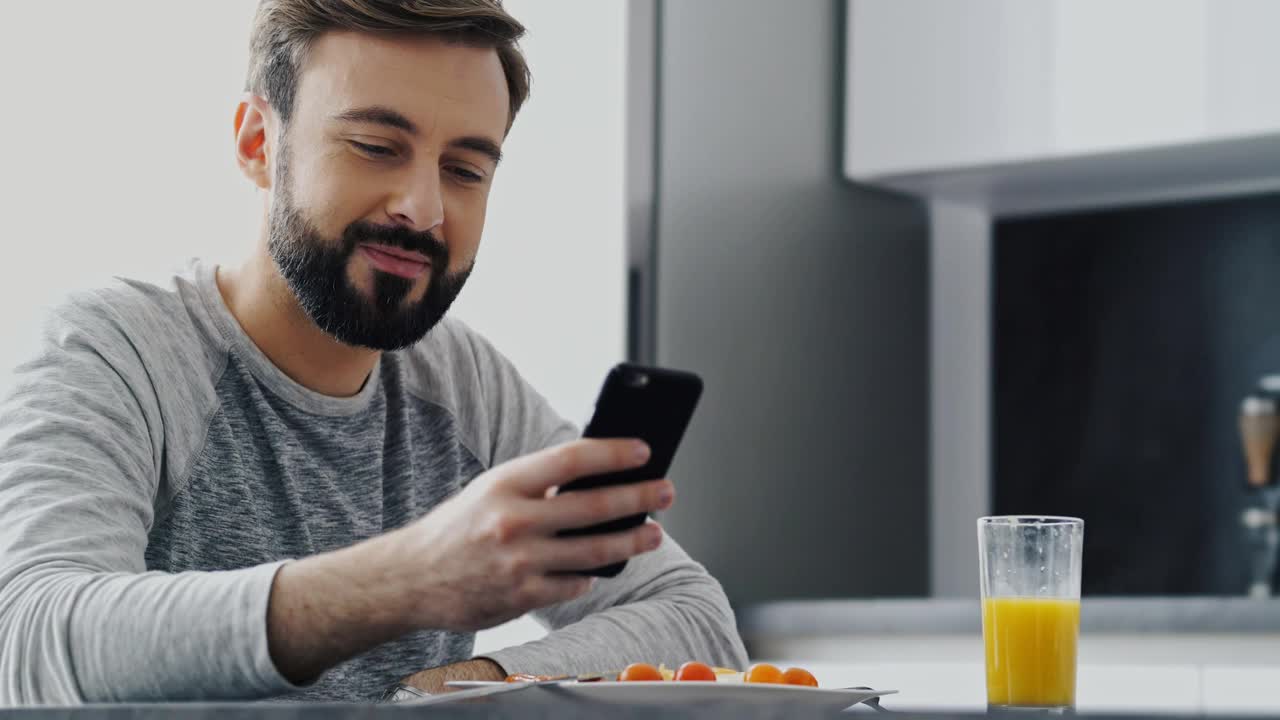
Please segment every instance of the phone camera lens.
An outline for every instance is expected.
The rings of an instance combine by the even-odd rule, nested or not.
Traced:
[[[637,373],[630,376],[628,384],[633,388],[642,388],[648,385],[649,381],[648,375],[643,373]]]

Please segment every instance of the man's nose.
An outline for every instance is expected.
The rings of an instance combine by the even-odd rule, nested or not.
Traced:
[[[434,170],[430,172],[415,172],[388,205],[387,212],[394,223],[405,226],[419,232],[431,230],[441,225],[444,219],[443,203],[439,173]]]

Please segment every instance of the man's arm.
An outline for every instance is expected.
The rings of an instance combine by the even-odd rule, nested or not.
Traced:
[[[105,309],[60,312],[47,326],[41,355],[17,370],[13,392],[0,409],[0,627],[0,706],[98,701],[260,697],[290,689],[271,663],[263,632],[268,596],[278,563],[233,572],[166,574],[146,571],[144,556],[163,459],[163,422],[141,358]]]
[[[392,533],[344,549],[300,560],[225,572],[146,573],[143,559],[156,487],[146,412],[123,379],[131,374],[124,363],[106,368],[105,359],[69,343],[55,365],[46,359],[28,366],[13,397],[0,408],[0,542],[0,656],[0,706],[90,702],[260,698],[291,690],[345,659],[415,629],[421,617],[399,570],[413,565],[411,532]]]
[[[694,659],[739,667],[747,657],[736,628],[733,612],[720,584],[667,536],[656,551],[630,559],[627,569],[616,578],[599,580],[591,593],[579,599],[535,612],[535,617],[554,631],[542,640],[486,655],[506,672],[548,675],[609,671],[637,661],[676,663]],[[484,338],[455,319],[444,327],[452,341],[443,349],[454,351],[456,371],[448,384],[455,394],[447,403],[462,412],[464,434],[480,452],[480,459],[491,467],[578,437],[578,430],[555,411],[546,399],[523,379],[513,365]],[[451,665],[409,679],[423,687],[430,679],[448,676]]]
[[[626,570],[616,578],[599,581],[592,593],[576,600],[535,612],[535,617],[554,630],[545,638],[485,655],[510,673],[549,674],[583,673],[619,670],[633,662],[663,663],[674,668],[691,659],[715,665],[743,669],[748,658],[736,627],[734,614],[719,583],[667,536],[657,551],[630,559]]]
[[[616,578],[599,580],[591,593],[579,599],[535,612],[536,619],[554,630],[544,639],[486,655],[508,672],[547,675],[610,671],[638,661],[676,665],[692,659],[739,668],[746,662],[746,653],[736,628],[734,614],[721,585],[667,536],[657,550],[631,559],[625,571]],[[475,432],[483,436],[474,444],[492,450],[486,461],[493,465],[578,437],[578,429],[559,415],[544,398],[525,381],[511,363],[480,335],[456,322],[451,326],[466,342],[478,379],[462,397],[463,406],[482,415]],[[456,382],[456,386],[467,389],[468,383]]]
[[[538,621],[556,629],[541,640],[487,654],[469,661],[428,669],[402,680],[407,684],[434,693],[448,690],[443,683],[453,680],[501,680],[513,672],[537,675],[576,674],[620,670],[632,662],[663,663],[673,668],[691,659],[719,666],[744,669],[748,658],[735,625],[733,612],[718,582],[688,556],[669,536],[657,551],[630,559],[626,571],[615,579],[599,581],[594,591],[578,600],[533,612]]]

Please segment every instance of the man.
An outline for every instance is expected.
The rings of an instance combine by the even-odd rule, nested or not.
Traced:
[[[446,680],[610,670],[634,661],[744,663],[731,611],[720,586],[652,523],[615,535],[559,539],[557,531],[670,506],[674,489],[667,480],[561,495],[553,489],[577,477],[642,465],[648,450],[632,440],[583,441],[487,342],[445,313],[472,270],[503,139],[528,91],[527,69],[515,43],[524,30],[495,0],[263,0],[253,26],[248,94],[236,113],[235,156],[245,176],[265,191],[263,230],[255,252],[238,269],[195,264],[164,286],[128,281],[77,296],[51,316],[38,357],[18,368],[16,388],[0,412],[0,704],[274,697],[307,700],[375,700],[399,681],[437,692]],[[542,640],[472,659],[473,632],[531,611],[553,630]],[[626,559],[625,573],[593,583],[572,572]]]

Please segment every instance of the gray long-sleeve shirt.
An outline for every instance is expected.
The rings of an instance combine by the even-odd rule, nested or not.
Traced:
[[[38,356],[18,368],[14,389],[0,408],[0,706],[169,699],[282,697],[305,700],[372,700],[393,681],[425,668],[470,658],[473,634],[427,629],[390,642],[334,668],[306,688],[294,687],[277,671],[267,650],[266,609],[273,576],[283,562],[356,543],[417,519],[487,468],[577,435],[485,340],[456,320],[447,319],[410,350],[384,354],[358,396],[324,397],[288,379],[247,337],[220,297],[213,267],[197,262],[162,286],[126,280],[73,298],[50,316]],[[586,672],[616,668],[636,660],[675,665],[692,658],[736,667],[746,660],[729,605],[718,583],[668,538],[658,551],[637,558],[616,579],[602,580],[588,596],[535,614],[553,631],[544,639],[487,655],[511,672]]]

